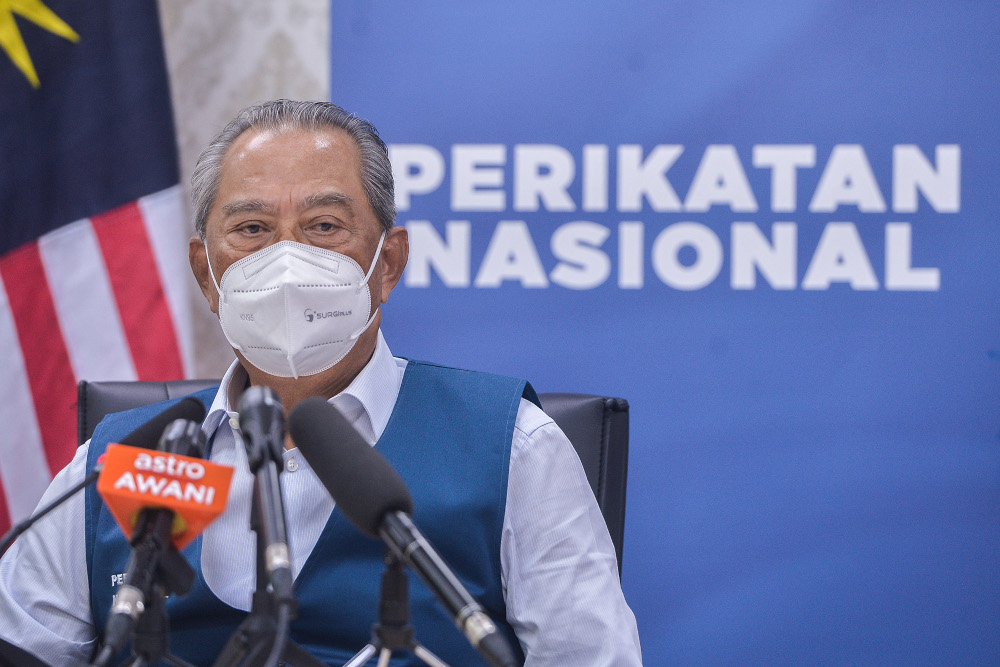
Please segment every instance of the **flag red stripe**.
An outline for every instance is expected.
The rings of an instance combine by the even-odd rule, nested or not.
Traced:
[[[11,526],[11,522],[8,507],[7,508],[6,494],[2,482],[0,482],[0,534],[5,533]]]
[[[139,206],[133,202],[90,219],[102,251],[124,330],[139,380],[166,380],[183,378],[184,374],[176,331]]]
[[[31,242],[0,258],[0,274],[6,287],[9,302],[17,333],[48,464],[51,474],[61,469],[72,459],[76,447],[76,381],[66,346],[58,322],[55,306],[45,274],[37,242]]]

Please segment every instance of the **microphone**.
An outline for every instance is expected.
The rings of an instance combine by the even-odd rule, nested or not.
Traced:
[[[167,408],[119,440],[121,444],[150,449],[154,449],[167,425],[178,419],[185,419],[200,422],[204,419],[206,412],[204,405],[197,399],[189,396]],[[81,490],[98,479],[104,464],[103,455],[98,460],[93,469],[83,480],[28,518],[11,528],[0,541],[0,556],[4,553],[13,541],[39,520]]]
[[[276,600],[280,603],[292,604],[294,600],[292,566],[278,475],[283,468],[284,432],[284,410],[276,393],[267,386],[250,386],[242,395],[238,405],[240,430],[245,443],[250,471],[255,475],[254,495],[259,514],[261,536],[264,547],[263,560]]]
[[[118,441],[119,444],[150,449],[156,448],[167,426],[178,419],[182,419],[200,423],[204,420],[206,413],[204,404],[192,396],[187,396],[138,427]]]
[[[213,520],[224,511],[233,469],[202,460],[206,438],[198,422],[179,418],[168,424],[155,451],[119,444],[110,444],[105,454],[104,468],[98,480],[97,489],[109,510],[129,539],[132,550],[122,586],[115,596],[106,628],[104,646],[93,664],[105,664],[121,650],[145,608],[146,600],[157,585],[167,593],[186,593],[193,581],[194,573],[179,552]]]
[[[520,664],[505,638],[479,604],[471,596],[448,566],[411,521],[412,499],[403,481],[382,454],[368,444],[338,410],[319,396],[301,401],[292,411],[289,418],[289,429],[293,439],[345,516],[357,529],[371,537],[381,538],[397,558],[411,567],[432,591],[470,643],[495,667],[507,667]]]

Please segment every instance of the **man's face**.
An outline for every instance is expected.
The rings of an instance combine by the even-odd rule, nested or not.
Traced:
[[[382,229],[368,201],[361,181],[359,155],[352,137],[340,130],[329,130],[247,131],[232,144],[223,161],[218,192],[207,218],[205,244],[198,236],[190,240],[189,253],[192,270],[213,312],[218,313],[219,295],[209,273],[209,259],[216,281],[220,282],[225,271],[236,261],[277,242],[290,240],[339,252],[355,260],[366,273],[370,267],[371,310],[377,317],[341,362],[313,378],[315,385],[305,388],[306,393],[333,395],[366,364],[374,349],[381,316],[378,303],[384,303],[399,280],[409,255],[406,228],[394,227],[387,232],[379,258],[374,255]],[[255,378],[274,387],[282,378]],[[294,405],[294,397],[283,396],[286,407]],[[244,363],[253,380],[257,371]]]
[[[218,193],[207,218],[206,237],[211,267],[217,282],[233,262],[282,240],[291,240],[336,251],[353,258],[367,272],[382,231],[362,185],[358,152],[351,137],[340,130],[320,130],[254,131],[244,132],[231,146],[223,162]],[[213,287],[205,292],[213,311],[217,312],[217,297]],[[377,305],[379,276],[372,275],[373,308]]]

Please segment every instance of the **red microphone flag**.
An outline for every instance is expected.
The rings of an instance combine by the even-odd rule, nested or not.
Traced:
[[[167,508],[175,513],[172,535],[173,545],[180,551],[224,511],[233,472],[231,467],[212,463],[203,459],[117,444],[109,444],[105,453],[104,466],[97,483],[97,490],[126,536],[131,536],[141,510],[145,508]]]

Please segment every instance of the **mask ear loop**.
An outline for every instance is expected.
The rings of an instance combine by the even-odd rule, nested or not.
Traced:
[[[366,284],[367,285],[370,277],[379,258],[386,234],[385,230],[381,235],[372,261],[369,269],[363,280],[358,284],[357,292],[360,293]],[[350,340],[355,340],[367,330],[374,321],[380,310],[380,306],[377,305],[371,316],[364,326],[355,333],[350,336]]]
[[[210,276],[219,296],[220,300],[225,301],[225,297],[220,288],[219,285],[214,276],[214,272],[211,266],[207,244],[207,237],[203,241],[203,245],[205,249],[206,253],[206,260],[209,268]]]
[[[224,303],[226,302],[225,294],[221,290],[219,285],[214,276],[214,272],[211,266],[207,244],[207,239],[203,239],[203,243],[206,253],[206,259],[213,284],[215,286],[221,302]],[[227,339],[235,349],[242,351],[242,347],[231,340],[227,333],[226,335]],[[225,334],[225,327],[222,328]]]

